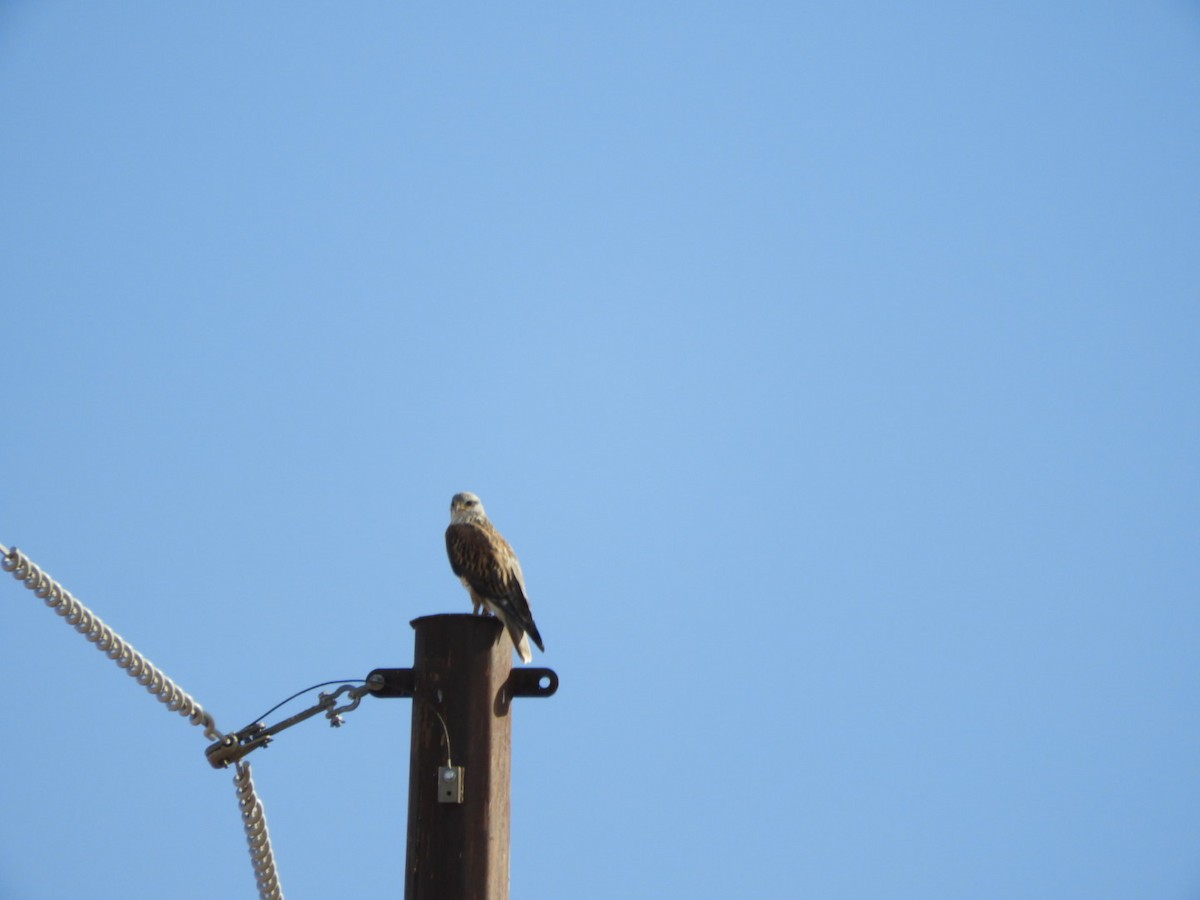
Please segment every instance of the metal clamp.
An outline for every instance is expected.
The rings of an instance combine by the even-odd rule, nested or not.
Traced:
[[[254,722],[212,744],[204,752],[212,767],[220,769],[237,762],[254,750],[269,744],[275,735],[322,712],[335,728],[343,724],[342,714],[352,711],[358,707],[364,695],[379,688],[383,684],[379,678],[369,677],[366,683],[360,686],[342,685],[332,692],[322,692],[316,704],[268,728],[263,722]],[[338,707],[337,698],[347,694],[350,701]]]

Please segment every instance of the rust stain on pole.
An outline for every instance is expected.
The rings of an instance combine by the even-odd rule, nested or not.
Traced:
[[[492,617],[448,614],[422,617],[411,622],[416,632],[413,670],[414,688],[405,900],[507,900],[509,893],[509,847],[511,755],[510,682],[513,649],[499,621]],[[453,765],[463,767],[464,795],[461,805],[438,801],[438,768],[447,765],[448,754]]]

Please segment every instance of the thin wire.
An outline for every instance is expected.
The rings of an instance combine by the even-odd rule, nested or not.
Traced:
[[[258,722],[263,721],[268,716],[292,700],[312,690],[322,687],[336,684],[357,683],[365,683],[366,679],[340,679],[319,683],[299,691],[282,701],[252,721]]]
[[[428,698],[421,694],[414,693],[414,696],[427,704],[441,724],[447,747],[446,762],[447,767],[452,766],[452,756],[449,730],[446,721],[434,703]]]

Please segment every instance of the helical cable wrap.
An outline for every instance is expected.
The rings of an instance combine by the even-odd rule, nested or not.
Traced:
[[[111,628],[17,549],[5,550],[1,548],[0,567],[22,582],[77,631],[134,678],[170,710],[188,718],[193,725],[202,725],[209,740],[221,740],[224,736],[216,727],[212,716],[198,703]]]
[[[248,762],[237,762],[235,781],[238,797],[238,801],[260,900],[284,900],[278,876],[263,806],[255,791]]]

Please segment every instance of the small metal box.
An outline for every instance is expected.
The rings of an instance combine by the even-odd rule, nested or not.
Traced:
[[[463,800],[463,767],[457,766],[441,766],[438,771],[438,803],[462,804]]]

